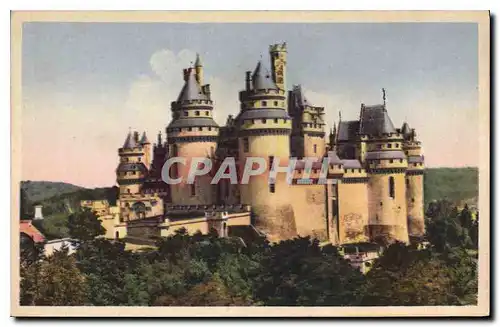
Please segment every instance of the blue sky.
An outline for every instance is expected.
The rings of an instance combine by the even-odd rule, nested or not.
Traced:
[[[211,82],[216,108],[216,121],[223,123],[227,114],[236,114],[238,109],[238,91],[244,86],[244,71],[253,69],[261,56],[267,62],[269,44],[286,41],[288,46],[287,87],[301,83],[310,101],[325,107],[330,124],[337,119],[341,108],[343,120],[358,118],[360,103],[372,104],[381,102],[381,87],[386,88],[390,115],[394,123],[400,126],[406,118],[423,142],[427,163],[431,166],[478,166],[478,91],[477,25],[464,23],[359,23],[269,24],[241,23],[237,24],[153,23],[25,23],[23,29],[22,81],[23,85],[23,179],[61,180],[89,186],[114,184],[114,169],[117,162],[117,148],[122,144],[129,127],[147,131],[151,138],[168,124],[170,117],[169,102],[175,99],[182,85],[181,69],[188,66],[197,52],[201,54],[207,82]],[[92,165],[98,159],[100,174]],[[54,155],[43,156],[50,149]]]

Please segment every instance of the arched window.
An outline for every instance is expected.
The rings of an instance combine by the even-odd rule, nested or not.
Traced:
[[[395,192],[394,177],[390,176],[389,179],[389,195],[391,198],[395,198]]]

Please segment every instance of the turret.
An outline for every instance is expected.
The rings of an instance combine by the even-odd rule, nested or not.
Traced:
[[[117,181],[120,191],[120,198],[140,193],[142,185],[147,174],[147,168],[142,159],[144,156],[144,150],[142,146],[138,141],[138,132],[129,132],[123,145],[118,151],[120,159],[120,161],[116,171],[117,177]]]
[[[405,122],[400,130],[404,137],[403,148],[408,161],[408,168],[406,174],[406,199],[408,211],[408,227],[410,238],[413,240],[419,240],[424,236],[425,232],[423,202],[423,177],[425,168],[424,161],[424,157],[422,153],[421,142],[417,140],[415,130],[410,128],[408,124]]]
[[[306,98],[300,85],[295,85],[289,93],[288,102],[288,110],[293,122],[293,126],[291,138],[291,149],[292,155],[300,158],[305,157],[313,157],[320,158],[324,156],[326,152],[324,125],[325,127],[324,114],[324,108],[315,106]]]
[[[171,168],[171,178],[182,177],[184,181],[176,185],[171,185],[171,191],[172,203],[181,205],[192,204],[214,204],[214,192],[208,175],[197,177],[194,184],[188,184],[187,179],[192,157],[208,157],[206,155],[215,151],[219,127],[213,119],[213,102],[210,97],[210,89],[208,85],[201,86],[202,76],[201,62],[198,55],[195,67],[184,70],[185,83],[176,101],[171,102],[172,120],[166,129],[169,157],[182,157],[186,159],[186,165],[174,164]]]
[[[366,149],[362,153],[365,165],[370,175],[369,189],[370,193],[369,208],[369,224],[370,234],[373,240],[387,243],[395,241],[408,242],[407,213],[405,178],[408,162],[403,149],[403,135],[394,127],[384,104],[371,106],[362,105],[359,129],[360,140],[366,144]]]
[[[287,50],[286,43],[281,43],[283,44],[278,44],[270,45],[269,50],[271,60],[272,74],[273,80],[276,85],[282,92],[286,92],[286,72],[287,54]]]

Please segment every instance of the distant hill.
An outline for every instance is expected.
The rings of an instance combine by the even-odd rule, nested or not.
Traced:
[[[40,201],[51,197],[73,192],[84,188],[72,184],[60,182],[38,181],[21,181],[21,188],[25,190],[25,193],[31,202],[32,203]]]
[[[116,205],[116,201],[118,194],[118,187],[110,187],[90,189],[76,186],[71,184],[55,182],[38,182],[28,181],[21,184],[22,191],[21,193],[22,201],[21,210],[25,209],[25,213],[21,215],[25,220],[31,218],[33,214],[32,208],[34,203],[42,204],[44,219],[39,221],[34,221],[35,226],[49,239],[68,237],[68,230],[66,225],[68,216],[73,212],[79,209],[81,200],[107,199],[111,205]]]
[[[478,193],[478,169],[474,167],[469,167],[465,168],[429,168],[425,170],[424,177],[424,195],[426,207],[431,201],[436,200],[446,199],[460,206],[466,203],[470,205],[477,205]]]

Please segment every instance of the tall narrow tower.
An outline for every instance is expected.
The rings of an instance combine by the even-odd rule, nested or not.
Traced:
[[[147,137],[146,132],[143,132],[142,136],[139,142],[140,144],[143,148],[144,152],[144,163],[148,170],[151,166],[151,144]]]
[[[198,69],[190,68],[184,70],[184,79],[185,83],[176,101],[171,102],[172,120],[166,129],[168,143],[169,147],[168,152],[169,157],[182,157],[186,159],[186,165],[176,163],[171,170],[171,178],[183,178],[183,182],[171,186],[171,199],[173,204],[187,205],[194,204],[212,204],[215,200],[215,187],[210,184],[211,179],[209,175],[200,176],[195,179],[194,184],[188,184],[187,180],[190,167],[193,157],[210,157],[215,151],[219,127],[213,119],[213,102],[211,98],[209,85],[201,85],[201,62],[198,57],[197,61]]]
[[[288,186],[284,173],[279,174],[274,182],[269,183],[269,167],[278,159],[280,166],[287,166],[290,154],[289,147],[291,127],[291,119],[286,110],[285,91],[277,86],[268,70],[264,66],[260,60],[253,73],[247,72],[246,83],[246,89],[240,92],[241,110],[236,119],[236,125],[238,137],[238,153],[241,172],[248,157],[258,157],[264,159],[267,163],[268,168],[265,173],[250,177],[249,183],[240,185],[242,203],[251,205],[255,219],[254,224],[267,233],[270,238],[276,237],[281,239],[293,236],[294,233],[287,232],[294,223],[292,211],[286,197],[282,196]]]
[[[292,91],[289,91],[288,104],[288,111],[293,120],[291,140],[291,152],[294,157],[311,157],[322,158],[326,153],[324,125],[325,127],[324,114],[324,108],[313,106],[305,96],[300,85],[294,85]]]
[[[278,44],[270,45],[269,49],[271,61],[272,75],[273,80],[276,86],[282,91],[286,91],[286,74],[287,52],[286,43],[281,43],[283,44]]]
[[[140,193],[142,185],[147,174],[147,168],[143,161],[144,156],[143,147],[137,140],[137,136],[136,132],[133,134],[129,131],[123,146],[119,150],[120,161],[116,171],[117,177],[117,182],[119,186],[119,199]]]
[[[405,122],[401,129],[404,139],[403,148],[408,160],[408,169],[406,173],[406,193],[408,221],[408,228],[410,239],[419,239],[424,236],[425,231],[424,218],[423,179],[424,169],[424,156],[422,155],[421,142],[416,139],[415,129],[410,129],[409,125]]]

